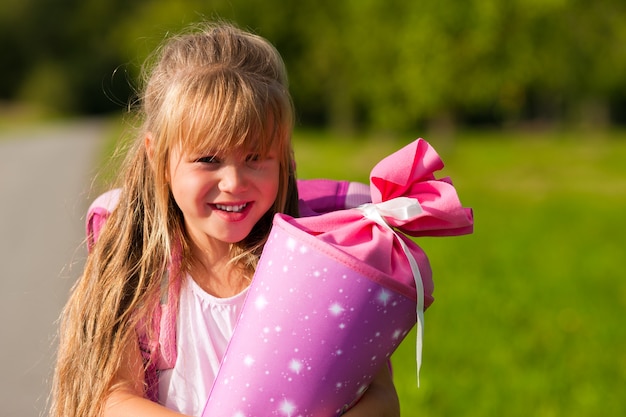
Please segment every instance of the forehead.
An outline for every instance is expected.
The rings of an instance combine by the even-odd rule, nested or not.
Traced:
[[[278,85],[250,75],[244,75],[230,71],[191,72],[183,74],[177,77],[171,89],[172,94],[168,94],[168,105],[164,106],[165,134],[172,147],[178,147],[186,152],[201,153],[209,151],[222,153],[247,152],[265,153],[277,147],[282,147],[289,136],[292,115],[288,93]]]
[[[239,136],[235,136],[229,131],[221,131],[218,129],[212,129],[211,126],[201,125],[196,128],[184,129],[185,133],[179,135],[176,146],[181,151],[186,154],[207,155],[243,155],[251,153],[266,154],[273,150],[280,148],[280,140],[275,133],[265,131],[258,129],[252,129]]]

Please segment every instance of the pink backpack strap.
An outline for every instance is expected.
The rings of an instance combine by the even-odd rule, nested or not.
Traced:
[[[89,251],[91,251],[99,237],[101,230],[110,214],[118,204],[121,191],[120,189],[114,189],[104,193],[94,200],[88,209],[86,221],[86,226],[87,246]]]
[[[147,365],[145,376],[146,386],[146,396],[153,401],[158,402],[158,377],[160,371],[173,368],[177,360],[176,337],[176,320],[181,282],[182,278],[179,270],[180,264],[180,251],[176,248],[170,266],[162,278],[161,289],[161,299],[152,317],[151,328],[155,335],[152,339],[148,337],[145,325],[138,325],[138,334],[140,347],[144,360]]]
[[[176,316],[181,279],[179,275],[180,257],[180,250],[176,249],[172,257],[172,263],[162,278],[160,303],[155,308],[151,320],[150,326],[151,331],[147,332],[148,328],[144,322],[139,323],[136,329],[143,358],[147,366],[145,378],[147,390],[146,396],[153,401],[158,401],[158,374],[161,370],[173,368],[176,361]],[[91,205],[88,210],[86,222],[86,230],[88,251],[92,250],[100,235],[102,228],[105,224],[107,219],[119,202],[120,190],[116,189],[106,192],[97,198]],[[148,333],[153,334],[152,338],[148,338]]]

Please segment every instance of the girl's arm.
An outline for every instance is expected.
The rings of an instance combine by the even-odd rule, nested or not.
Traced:
[[[388,366],[383,366],[376,376],[363,396],[353,407],[344,414],[345,417],[400,417],[400,407],[398,398],[390,370]]]
[[[144,373],[143,362],[138,343],[134,338],[125,350],[125,357],[119,372],[112,384],[111,392],[108,396],[104,405],[103,417],[180,417],[181,415],[158,404],[144,397]]]

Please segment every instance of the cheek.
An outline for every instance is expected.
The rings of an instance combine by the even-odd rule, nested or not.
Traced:
[[[180,189],[185,183],[179,179],[179,174],[177,169],[171,166],[168,171],[168,176],[167,180],[171,192],[178,204],[178,198],[181,193]]]
[[[203,205],[203,203],[211,193],[211,184],[208,180],[204,180],[196,176],[179,176],[174,178],[170,186],[174,198],[179,206],[184,205],[188,207]]]
[[[179,208],[184,212],[186,211],[186,205],[185,201],[182,197],[186,195],[184,188],[181,188],[182,183],[176,181],[176,176],[171,176],[171,180],[169,184],[170,191],[172,195],[174,201]]]
[[[265,183],[264,187],[264,192],[268,195],[268,199],[270,199],[272,206],[278,195],[279,187],[279,169],[277,165],[268,177]]]
[[[264,212],[272,208],[278,195],[279,183],[279,179],[278,168],[273,169],[267,169],[262,172],[258,172],[253,173],[253,177],[250,184],[254,186],[257,203]]]
[[[267,192],[268,196],[272,196],[269,198],[270,202],[270,207],[273,206],[278,196],[279,187],[278,184],[278,178],[276,178],[276,180],[271,183],[268,187]]]
[[[200,197],[201,191],[201,184],[197,177],[193,175],[189,175],[181,165],[169,170],[169,186],[173,197],[176,203],[183,212],[188,212],[197,206],[197,201]]]

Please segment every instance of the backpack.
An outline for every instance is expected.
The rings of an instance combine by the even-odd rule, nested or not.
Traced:
[[[137,329],[140,348],[144,362],[148,366],[145,373],[146,397],[156,402],[158,401],[158,376],[160,371],[173,368],[177,358],[176,339],[176,318],[181,281],[179,272],[180,255],[176,250],[172,255],[172,261],[162,278],[160,302],[151,318],[150,323],[140,323]],[[297,180],[299,198],[299,210],[302,217],[321,214],[343,209],[353,208],[371,201],[369,186],[357,182],[315,179],[311,180]],[[95,199],[88,209],[86,221],[87,247],[90,252],[97,241],[109,215],[118,205],[121,189],[114,189],[104,193]]]

